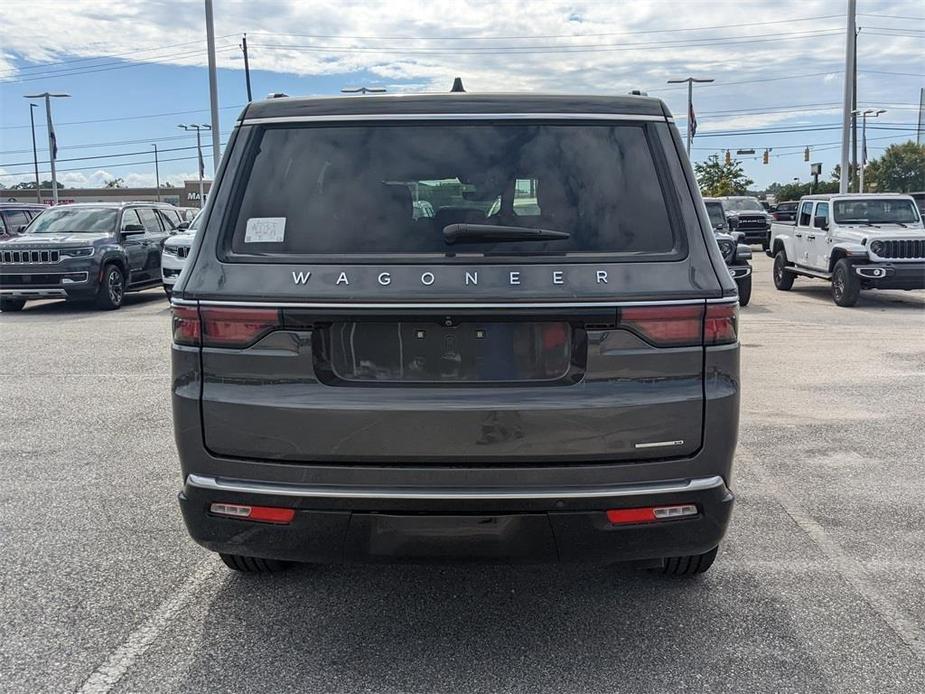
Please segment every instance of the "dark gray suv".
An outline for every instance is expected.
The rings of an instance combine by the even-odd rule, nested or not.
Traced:
[[[392,97],[284,98],[247,105],[230,139],[202,224],[173,295],[173,413],[183,476],[180,504],[191,536],[238,571],[271,571],[296,562],[468,560],[634,562],[678,575],[701,573],[712,564],[731,513],[730,476],[738,429],[739,371],[736,287],[721,256],[671,115],[659,99],[632,97],[448,94]],[[426,202],[433,216],[414,214]]]
[[[160,267],[162,246],[167,236],[175,232],[181,220],[175,207],[165,204],[140,202],[136,203],[81,203],[57,206],[44,211],[27,226],[21,235],[0,242],[0,311],[20,311],[28,300],[53,299],[93,302],[98,308],[110,310],[121,307],[125,293],[161,285]]]

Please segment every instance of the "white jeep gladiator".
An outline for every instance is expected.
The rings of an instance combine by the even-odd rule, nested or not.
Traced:
[[[925,288],[925,227],[915,202],[910,195],[882,193],[878,194],[842,194],[805,196],[801,199],[795,223],[776,223],[772,225],[769,255],[774,258],[773,279],[777,290],[790,290],[797,275],[831,281],[833,301],[840,306],[852,306],[858,301],[860,289],[899,289],[908,290]]]

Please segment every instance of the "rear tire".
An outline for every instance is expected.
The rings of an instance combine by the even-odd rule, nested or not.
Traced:
[[[737,287],[738,287],[739,301],[740,306],[743,307],[747,306],[750,300],[752,289],[752,275],[747,275],[749,276],[736,280]]]
[[[0,300],[0,311],[5,312],[17,312],[22,310],[25,304],[25,300],[5,298]]]
[[[118,265],[110,263],[104,267],[101,280],[96,299],[95,304],[98,309],[105,310],[114,310],[120,308],[123,302],[125,293],[125,276],[121,269]]]
[[[219,553],[221,559],[226,566],[233,570],[244,573],[276,573],[285,570],[291,565],[289,562],[224,553]]]
[[[776,289],[783,291],[787,291],[791,289],[795,278],[794,274],[789,272],[785,269],[788,265],[786,253],[782,248],[776,254],[774,258],[773,271],[773,279]]]
[[[843,258],[836,263],[832,277],[832,293],[834,302],[839,306],[846,307],[853,307],[857,302],[860,294],[861,286],[860,278],[856,275],[851,264],[847,259]]]
[[[692,555],[666,558],[661,569],[655,569],[652,571],[672,576],[691,576],[704,573],[711,567],[714,562],[718,552],[718,546],[705,553],[697,555]]]

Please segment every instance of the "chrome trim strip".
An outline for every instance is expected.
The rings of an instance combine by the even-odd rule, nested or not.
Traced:
[[[177,299],[173,301],[178,305],[229,306],[268,308],[352,309],[421,310],[515,309],[598,308],[616,308],[625,306],[700,305],[706,301],[712,303],[720,302],[724,303],[737,301],[736,297],[719,299],[693,299],[660,301],[560,302],[509,303],[501,302],[467,303],[426,303],[382,302],[369,303],[355,302],[297,302],[277,301],[273,302],[202,300],[197,301]]]
[[[666,441],[642,443],[636,443],[634,447],[637,449],[645,449],[663,447],[669,447],[681,445],[685,442],[682,440],[675,440],[671,441]]]
[[[425,113],[413,113],[393,114],[372,113],[368,114],[348,114],[304,116],[249,118],[239,121],[241,125],[271,124],[277,123],[367,121],[437,120],[588,120],[666,122],[665,116],[621,114],[583,113],[443,113],[439,114]]]
[[[61,289],[50,289],[27,289],[23,290],[17,289],[0,289],[0,296],[12,296],[24,298],[28,297],[33,298],[66,298],[67,294],[65,290]]]
[[[701,491],[722,486],[724,482],[721,476],[691,479],[687,481],[615,486],[602,488],[514,489],[416,488],[370,488],[298,485],[228,479],[189,474],[186,481],[189,486],[217,491],[308,498],[437,500],[558,499],[600,498]]]

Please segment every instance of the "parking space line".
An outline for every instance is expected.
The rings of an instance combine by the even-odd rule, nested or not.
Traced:
[[[217,571],[218,563],[211,559],[202,562],[168,599],[161,603],[153,613],[121,643],[85,681],[78,691],[78,694],[105,694],[111,691],[136,661],[170,625],[172,621],[187,605],[201,588]]]
[[[918,659],[925,662],[925,632],[905,615],[902,610],[879,590],[868,575],[862,562],[845,554],[837,543],[830,538],[823,527],[809,513],[805,512],[793,495],[779,485],[761,464],[753,456],[745,454],[740,448],[737,458],[747,457],[751,472],[755,473],[760,482],[781,505],[787,514],[825,555],[840,574],[909,648]]]

